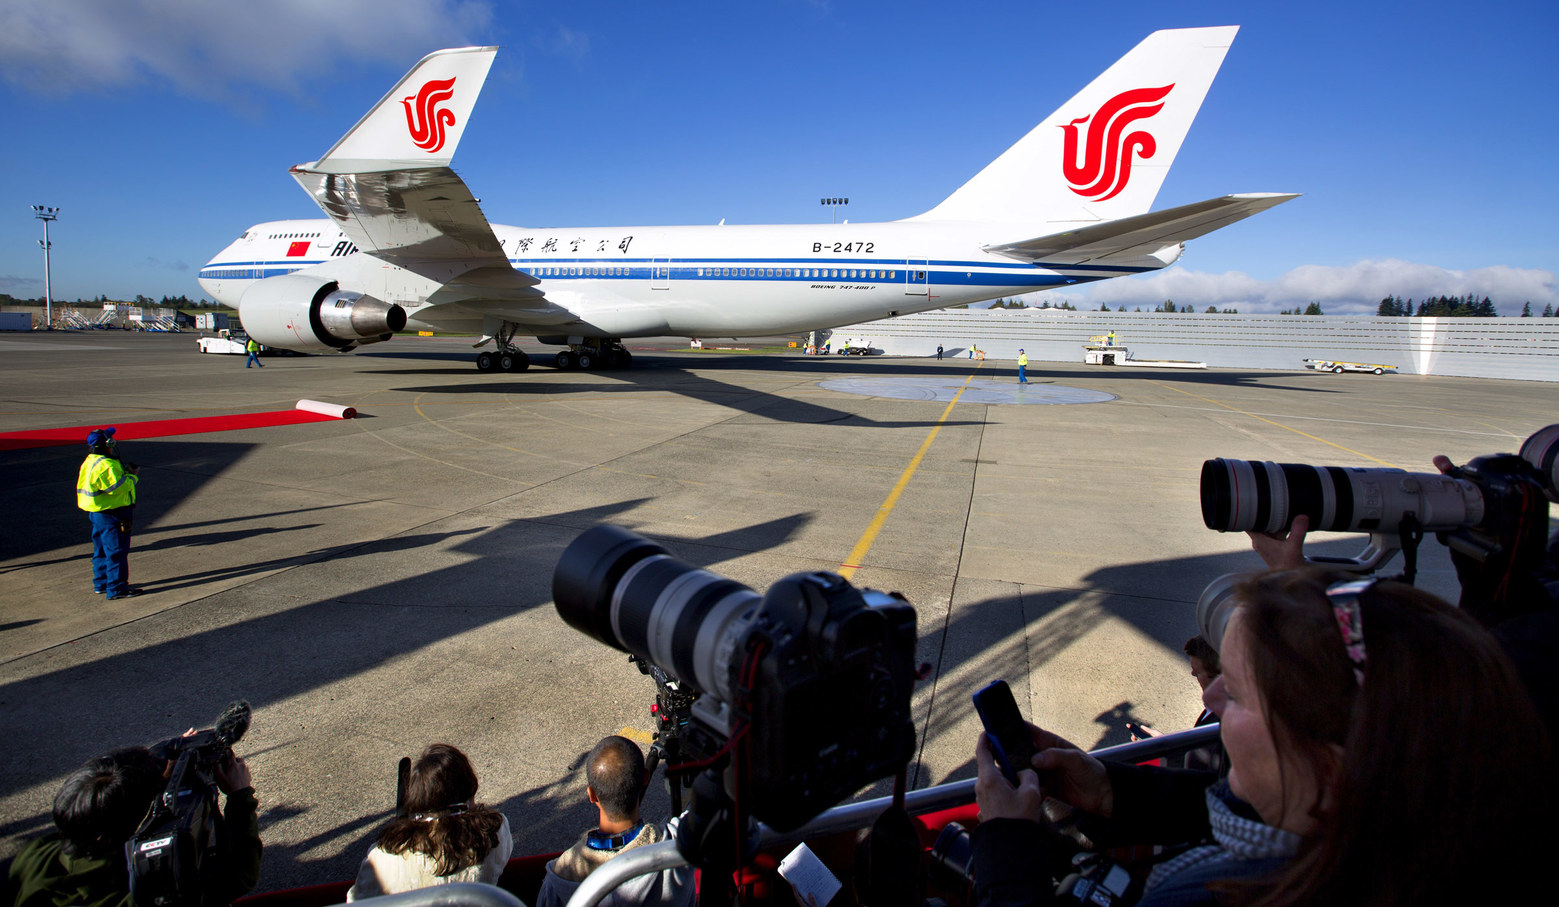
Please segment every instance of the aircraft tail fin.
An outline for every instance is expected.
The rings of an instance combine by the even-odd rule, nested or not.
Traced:
[[[1155,31],[935,208],[910,220],[1003,222],[1013,224],[1087,224],[1147,213],[1237,32],[1238,26]]]
[[[448,167],[497,51],[495,46],[438,50],[423,58],[318,161],[299,167],[319,173],[362,173],[440,167]]]

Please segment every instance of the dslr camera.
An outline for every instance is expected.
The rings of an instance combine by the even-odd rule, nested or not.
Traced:
[[[1294,515],[1307,514],[1311,531],[1370,532],[1368,546],[1354,558],[1310,557],[1311,562],[1362,573],[1374,571],[1401,550],[1409,554],[1408,582],[1412,581],[1414,547],[1424,532],[1433,532],[1450,549],[1463,585],[1462,606],[1490,623],[1532,606],[1514,599],[1532,596],[1530,577],[1544,563],[1550,501],[1559,501],[1559,423],[1538,430],[1523,443],[1518,454],[1503,453],[1477,457],[1447,474],[1407,472],[1399,469],[1317,466],[1217,458],[1203,462],[1200,493],[1204,525],[1218,531],[1280,532],[1288,529]],[[1213,608],[1227,593],[1234,576],[1216,579],[1203,594],[1198,612]]]
[[[173,764],[168,781],[126,847],[131,896],[137,907],[219,907],[232,901],[230,838],[220,808],[215,769],[232,755],[232,748],[249,728],[252,710],[246,701],[233,702],[217,719],[214,727],[171,739],[149,747],[152,754]]]
[[[693,762],[680,768],[706,769],[704,779],[717,772],[720,789],[747,814],[781,831],[791,831],[864,785],[897,772],[913,753],[916,738],[909,704],[915,678],[916,612],[902,597],[855,587],[836,574],[819,571],[785,576],[762,595],[740,583],[679,561],[658,545],[619,527],[600,525],[583,533],[564,551],[555,571],[552,590],[558,613],[570,626],[609,646],[630,653],[695,691],[681,745]],[[691,814],[699,813],[701,793],[714,783],[695,784]]]

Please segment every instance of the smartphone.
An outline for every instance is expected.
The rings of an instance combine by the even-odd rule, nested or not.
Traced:
[[[1008,685],[1001,679],[984,687],[974,694],[973,701],[977,712],[980,716],[997,762],[1008,782],[1018,785],[1018,771],[1031,768],[1031,760],[1037,752],[1032,743],[1032,738]]]

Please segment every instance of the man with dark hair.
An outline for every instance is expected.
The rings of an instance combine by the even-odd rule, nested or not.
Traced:
[[[1192,674],[1204,692],[1222,672],[1218,652],[1200,635],[1189,638],[1182,649],[1188,657]],[[1198,727],[1218,721],[1218,716],[1205,706],[1194,725]]]
[[[66,904],[84,907],[132,907],[125,847],[165,785],[168,764],[144,747],[127,747],[93,758],[68,777],[54,798],[53,817],[57,830],[30,843],[13,860],[0,903],[6,907],[58,907]],[[228,796],[224,816],[231,839],[229,888],[214,903],[224,903],[252,889],[257,882],[262,845],[258,836],[257,801],[248,768],[236,754],[216,769],[217,786]]]
[[[648,785],[644,756],[636,743],[621,736],[609,736],[600,741],[586,757],[587,798],[598,811],[598,825],[546,866],[546,875],[537,898],[537,907],[563,907],[590,873],[623,851],[674,838],[677,819],[672,819],[665,832],[640,818],[640,805]],[[637,877],[622,885],[600,903],[609,907],[627,907],[631,905],[693,905],[696,895],[691,867],[682,867]]]

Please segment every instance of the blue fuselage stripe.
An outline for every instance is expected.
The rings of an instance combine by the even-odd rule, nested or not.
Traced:
[[[508,259],[513,267],[544,280],[666,280],[689,281],[720,280],[809,282],[846,280],[862,283],[907,284],[909,272],[927,271],[929,284],[948,286],[1049,287],[1107,275],[1137,273],[1153,269],[1137,267],[1057,264],[1052,266],[1038,265],[944,260],[886,262],[879,259],[831,259],[826,261],[773,258],[733,259],[651,259],[551,258],[544,260]],[[324,262],[308,260],[259,260],[226,262],[202,268],[198,278],[205,280],[253,280],[285,275]]]

